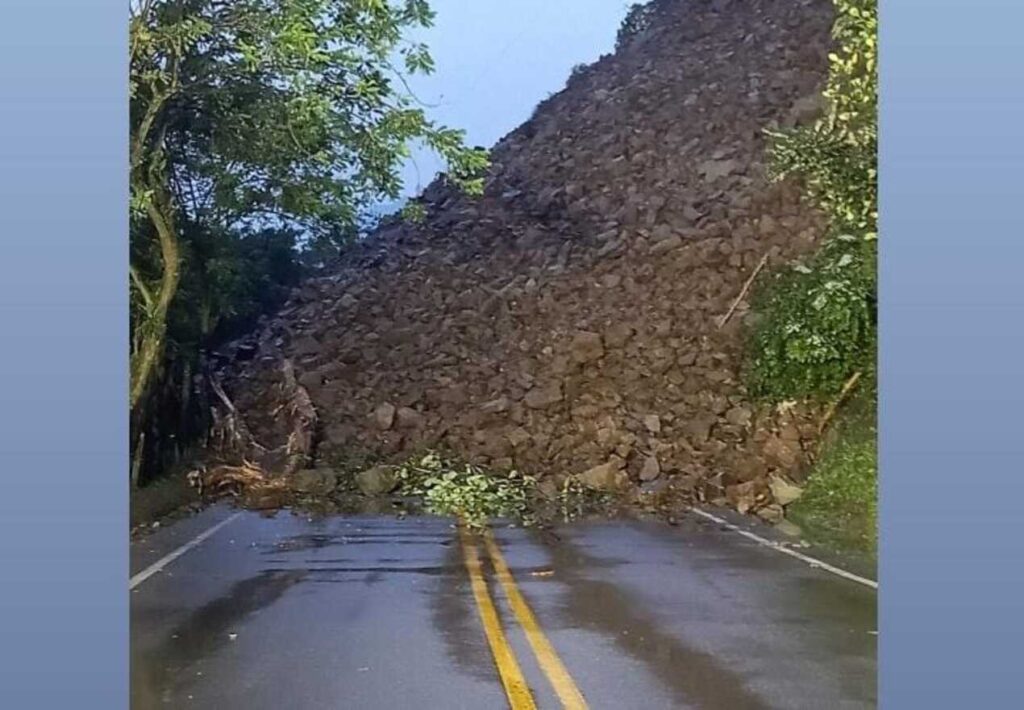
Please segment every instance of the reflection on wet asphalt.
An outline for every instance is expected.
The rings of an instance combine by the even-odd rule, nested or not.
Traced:
[[[246,513],[132,592],[132,708],[368,708],[500,708],[508,707],[480,623],[452,522],[437,518],[341,517],[312,519],[284,512],[270,518]],[[566,527],[546,533],[496,526],[495,535],[527,602],[591,708],[687,708],[733,710],[769,708],[875,708],[875,592],[753,545],[724,531],[690,523],[679,527],[612,521]],[[484,571],[510,644],[540,708],[560,707],[485,560]],[[133,544],[133,573],[226,516],[226,511],[214,508]]]

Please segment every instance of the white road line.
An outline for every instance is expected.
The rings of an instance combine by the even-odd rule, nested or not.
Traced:
[[[807,563],[813,567],[822,569],[836,575],[874,589],[878,590],[878,582],[852,573],[791,549],[779,543],[769,540],[754,533],[745,530],[719,517],[698,508],[690,506],[690,510],[698,515],[721,525],[759,544],[795,558]]]
[[[130,578],[129,583],[129,590],[132,590],[150,577],[159,572],[176,559],[200,544],[219,530],[240,516],[242,512],[237,512],[203,532],[193,539],[160,559],[142,571]]]

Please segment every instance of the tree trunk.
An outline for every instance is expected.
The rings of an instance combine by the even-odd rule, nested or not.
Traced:
[[[162,262],[162,274],[158,293],[143,322],[138,325],[140,335],[137,350],[130,355],[130,407],[133,414],[137,411],[154,380],[163,356],[169,307],[177,290],[180,278],[180,251],[178,239],[174,226],[173,208],[162,186],[153,190],[153,197],[147,206],[147,211],[159,237]]]

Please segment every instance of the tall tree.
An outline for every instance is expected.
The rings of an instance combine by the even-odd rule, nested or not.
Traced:
[[[430,122],[408,89],[404,76],[432,71],[433,63],[426,46],[403,39],[411,29],[430,26],[434,14],[423,0],[134,0],[130,4],[130,129],[132,349],[130,363],[130,403],[134,418],[159,375],[165,355],[169,312],[184,279],[203,270],[184,268],[190,234],[230,239],[257,231],[291,229],[310,235],[346,233],[369,203],[400,196],[399,167],[418,140],[435,149],[449,164],[451,178],[470,192],[480,192],[486,153],[464,147],[462,132]],[[197,321],[209,322],[209,303],[189,304]],[[188,293],[210,293],[199,286]]]

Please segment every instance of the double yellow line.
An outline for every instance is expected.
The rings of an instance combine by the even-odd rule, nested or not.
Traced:
[[[540,667],[552,685],[563,707],[570,710],[586,710],[588,705],[558,655],[545,635],[520,591],[490,530],[486,528],[480,535],[497,577],[515,617],[523,629]],[[536,710],[536,705],[515,656],[506,638],[482,571],[476,536],[460,525],[459,529],[465,564],[486,636],[511,708],[515,710]]]

